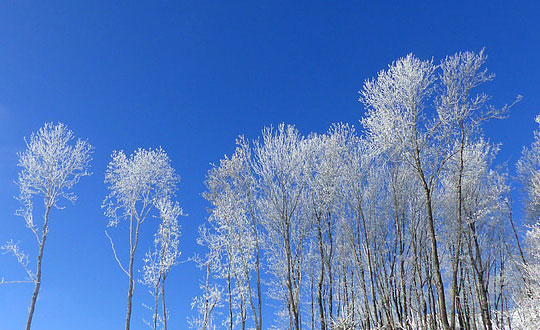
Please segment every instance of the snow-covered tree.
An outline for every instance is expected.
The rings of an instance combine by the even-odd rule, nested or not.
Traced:
[[[540,131],[534,131],[534,140],[530,147],[522,149],[522,156],[517,164],[518,175],[525,192],[525,206],[529,223],[532,223],[527,232],[525,250],[526,254],[518,263],[524,277],[523,285],[515,292],[514,299],[516,303],[516,308],[513,314],[513,319],[518,329],[531,329],[540,328],[540,214]],[[540,115],[536,117],[536,121],[540,126]]]
[[[169,198],[156,201],[156,207],[159,212],[159,217],[162,221],[159,225],[158,231],[154,236],[154,250],[147,252],[144,258],[143,275],[141,283],[150,287],[150,292],[154,298],[153,314],[153,329],[157,329],[158,321],[163,324],[163,329],[167,330],[167,313],[165,297],[165,282],[172,267],[176,265],[181,254],[178,248],[180,233],[180,227],[178,223],[178,217],[184,214],[177,201],[173,203]],[[159,316],[158,300],[161,296],[162,314]]]
[[[260,268],[268,270],[269,276],[265,286],[268,296],[281,303],[275,307],[277,319],[272,328],[295,330],[307,327],[324,330],[357,328],[368,329],[500,329],[508,327],[510,273],[515,243],[512,231],[510,192],[504,167],[493,166],[498,147],[484,139],[481,124],[489,119],[503,117],[512,105],[495,108],[488,105],[489,97],[474,90],[494,77],[483,68],[486,57],[482,51],[457,53],[442,60],[439,65],[409,55],[394,62],[374,79],[366,81],[360,98],[366,107],[366,114],[362,121],[364,138],[348,125],[334,125],[327,133],[302,136],[293,126],[279,125],[277,129],[267,128],[251,148],[244,141],[230,158],[226,157],[209,172],[205,196],[212,205],[208,224],[202,236],[209,251],[208,268],[227,293],[229,310],[223,324],[244,329],[246,292],[241,282],[246,277],[237,272],[245,261],[251,273],[260,246],[264,252]]]
[[[139,241],[140,227],[148,217],[150,212],[163,202],[169,200],[174,193],[179,179],[171,165],[169,157],[162,148],[148,150],[138,149],[128,157],[121,151],[113,152],[111,161],[108,166],[105,176],[105,182],[108,186],[110,193],[105,199],[102,206],[105,210],[105,214],[109,219],[108,227],[116,226],[122,221],[127,221],[129,225],[129,254],[127,270],[118,256],[112,240],[106,231],[106,233],[110,240],[115,259],[124,273],[128,276],[129,283],[127,309],[125,329],[129,330],[130,326],[132,303],[135,282],[133,265],[136,251]],[[158,256],[159,264],[162,256]]]
[[[528,217],[533,224],[537,222],[540,217],[540,131],[534,131],[534,140],[530,147],[523,149],[521,157],[517,164],[517,169],[519,177],[526,195],[525,198],[525,205]],[[535,119],[540,126],[540,114]]]
[[[288,310],[290,329],[301,330],[301,289],[304,272],[305,260],[305,247],[312,225],[309,217],[303,211],[301,206],[307,192],[308,177],[310,172],[309,165],[313,155],[312,145],[305,140],[294,126],[280,124],[277,129],[268,128],[263,131],[262,141],[255,143],[254,152],[254,171],[258,177],[260,195],[258,199],[258,206],[260,211],[266,239],[265,247],[270,271],[274,277],[270,284],[274,291],[273,296],[280,300],[284,298],[283,305]]]
[[[225,280],[228,294],[228,327],[232,328],[235,323],[239,323],[245,330],[248,314],[246,310],[250,309],[255,329],[262,329],[261,307],[260,256],[261,240],[260,225],[255,203],[256,193],[255,182],[250,164],[251,158],[250,149],[245,139],[241,138],[237,140],[237,149],[230,158],[226,157],[220,161],[220,164],[209,171],[205,184],[207,189],[204,196],[212,205],[209,221],[216,238],[224,253],[222,259],[216,260],[215,265],[219,265],[219,271],[214,275]],[[208,247],[210,242],[204,242]]]
[[[90,175],[89,166],[91,159],[92,147],[88,142],[75,138],[72,131],[63,124],[46,123],[37,133],[32,133],[30,139],[26,141],[27,150],[18,154],[19,158],[18,166],[22,168],[16,182],[20,190],[18,199],[23,206],[15,213],[24,219],[27,228],[31,230],[35,237],[38,248],[35,271],[31,270],[28,265],[28,256],[19,248],[18,244],[10,241],[1,248],[6,252],[12,253],[24,268],[28,276],[28,280],[35,285],[30,305],[26,328],[30,329],[35,308],[42,280],[42,262],[45,244],[49,230],[49,221],[51,210],[64,208],[60,201],[64,199],[70,202],[74,203],[77,197],[72,188],[78,183],[81,177]],[[43,204],[38,206],[39,211],[43,206],[43,221],[40,225],[34,221],[35,210],[33,205],[37,201],[42,201]]]
[[[526,240],[526,250],[528,257],[526,262],[521,264],[524,274],[525,279],[523,287],[515,293],[515,297],[516,307],[513,313],[513,328],[520,330],[531,329],[540,329],[540,223],[537,223],[528,229]]]
[[[415,170],[417,178],[421,181],[425,199],[428,231],[431,245],[431,258],[439,308],[439,317],[444,329],[449,329],[444,286],[440,264],[440,251],[438,250],[433,209],[433,191],[438,179],[438,174],[448,154],[448,145],[444,139],[444,132],[440,131],[433,112],[429,113],[430,98],[435,88],[436,75],[435,71],[437,67],[430,61],[423,61],[410,54],[391,64],[387,70],[380,71],[377,78],[365,82],[360,99],[367,109],[367,115],[361,120],[368,138],[376,150],[391,157],[409,163]]]

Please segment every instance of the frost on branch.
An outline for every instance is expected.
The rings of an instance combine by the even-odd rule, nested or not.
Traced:
[[[72,131],[63,124],[46,123],[37,133],[32,133],[29,140],[25,140],[27,149],[18,155],[19,159],[17,166],[21,168],[16,181],[20,191],[17,199],[23,205],[14,213],[23,218],[26,226],[33,232],[38,246],[42,247],[48,231],[48,218],[49,210],[54,207],[59,209],[64,208],[58,204],[61,197],[73,203],[77,197],[71,190],[81,177],[90,175],[89,166],[91,160],[92,146],[85,141],[78,139],[76,141]],[[28,276],[28,281],[36,282],[36,274],[28,269],[28,255],[21,251],[18,243],[14,243],[12,239],[1,247],[4,253],[9,253],[16,257]],[[34,220],[34,198],[43,199],[43,206],[45,210],[43,226],[39,226]]]
[[[128,219],[133,215],[142,221],[152,206],[160,200],[174,193],[179,179],[171,165],[170,160],[165,151],[160,148],[147,150],[139,148],[128,158],[123,151],[113,151],[112,159],[108,166],[105,177],[105,183],[109,185],[110,194],[106,198],[103,204],[106,216],[110,218],[108,226],[116,226],[120,219]]]
[[[513,328],[521,330],[530,329],[540,329],[540,222],[532,227],[527,233],[526,243],[527,243],[528,260],[523,265],[525,280],[524,286],[520,291],[515,294],[516,307],[513,314]]]
[[[168,270],[175,262],[179,254],[177,250],[178,229],[176,218],[182,213],[179,205],[170,203],[170,198],[174,194],[179,179],[171,165],[169,157],[161,148],[145,150],[140,148],[128,157],[121,151],[114,151],[105,175],[105,183],[108,184],[109,194],[105,199],[102,206],[109,220],[108,227],[117,226],[121,220],[129,221],[129,259],[126,268],[122,263],[116,251],[112,238],[106,233],[110,241],[114,256],[119,266],[129,278],[128,301],[126,320],[126,329],[130,328],[132,304],[135,283],[133,267],[134,259],[139,240],[140,227],[153,209],[158,209],[163,222],[156,237],[158,252],[150,253],[146,256],[143,282],[152,284],[154,288],[155,306],[157,306],[158,291],[161,281],[162,297],[164,292],[163,285]],[[166,328],[166,314],[163,319],[165,330]],[[154,328],[156,328],[157,315],[154,319]],[[165,314],[166,309],[162,308]],[[163,298],[163,307],[165,303]]]
[[[31,283],[35,282],[35,276],[32,271],[28,267],[29,262],[28,255],[21,250],[18,241],[16,244],[12,239],[0,247],[3,254],[12,254],[16,258],[18,262],[24,269],[27,274],[27,280],[21,281],[5,281],[3,277],[0,281],[0,284],[17,283],[24,283],[29,282]]]
[[[73,203],[77,197],[71,190],[81,177],[90,175],[88,170],[91,159],[92,146],[85,141],[79,139],[73,143],[74,134],[63,124],[46,123],[38,132],[31,135],[30,139],[26,141],[27,150],[18,154],[19,158],[18,166],[21,167],[16,183],[20,189],[18,199],[23,206],[16,211],[16,215],[23,217],[27,228],[31,230],[35,237],[39,250],[36,260],[36,269],[35,273],[29,270],[27,256],[12,241],[5,244],[2,250],[11,252],[26,271],[28,278],[35,284],[26,325],[26,329],[30,329],[37,299],[41,284],[42,257],[47,236],[50,211],[53,207],[57,209],[63,209],[57,202],[63,198]],[[34,221],[34,198],[43,199],[43,223],[40,228]]]
[[[73,143],[74,137],[73,132],[63,124],[46,123],[37,133],[32,133],[30,139],[26,141],[27,150],[18,154],[19,158],[18,166],[22,168],[16,182],[20,189],[18,199],[23,205],[16,213],[24,218],[27,226],[36,234],[37,229],[33,217],[33,196],[40,196],[43,200],[44,206],[48,209],[52,207],[62,208],[57,204],[60,198],[64,198],[71,202],[75,201],[77,197],[72,191],[73,186],[83,177],[92,174],[88,171],[91,158],[92,146],[85,141],[79,139]]]
[[[520,264],[524,277],[524,285],[515,293],[514,298],[516,305],[513,316],[516,329],[535,329],[540,328],[540,217],[540,131],[534,131],[534,141],[530,148],[524,148],[521,159],[518,161],[517,168],[520,180],[524,186],[526,197],[525,201],[529,219],[533,224],[527,232],[525,253],[527,251],[527,258],[524,258]],[[536,122],[540,125],[540,116],[536,116]]]
[[[154,306],[146,308],[153,311],[153,320],[154,330],[157,326],[158,322],[163,324],[166,330],[167,312],[165,305],[164,295],[165,287],[165,281],[171,268],[178,263],[178,259],[181,253],[178,249],[180,232],[180,227],[178,224],[178,217],[184,214],[178,202],[173,202],[169,199],[163,199],[156,202],[155,207],[159,210],[161,221],[157,232],[154,236],[154,250],[147,252],[144,259],[143,272],[143,278],[139,281],[150,288],[149,290],[154,299]],[[162,309],[163,316],[158,316],[158,301],[161,296],[163,302]]]

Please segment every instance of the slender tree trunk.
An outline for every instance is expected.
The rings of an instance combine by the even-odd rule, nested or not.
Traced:
[[[432,264],[435,277],[435,284],[437,292],[437,298],[440,310],[439,313],[441,322],[444,330],[449,330],[450,328],[447,315],[444,287],[440,270],[440,264],[437,245],[433,214],[432,207],[431,192],[422,172],[421,167],[419,167],[426,200],[428,220],[428,230],[431,240]],[[419,160],[417,160],[418,164]]]
[[[260,276],[260,264],[259,249],[259,245],[258,236],[256,236],[256,279],[257,283],[258,313],[258,322],[256,322],[256,330],[262,330],[262,294]]]
[[[475,250],[476,258],[473,258],[471,250],[471,261],[474,263],[473,266],[476,277],[478,290],[478,297],[480,305],[482,319],[486,330],[491,330],[492,328],[491,318],[489,312],[489,306],[486,289],[484,277],[483,265],[481,255],[481,253],[475,228],[474,223],[469,225],[471,232]]]
[[[453,262],[452,275],[451,292],[450,290],[451,298],[450,296],[451,304],[450,325],[451,329],[455,329],[456,311],[457,280],[458,266],[459,268],[460,261],[459,257],[461,254],[462,226],[462,179],[464,167],[464,162],[463,157],[465,142],[465,136],[463,128],[463,125],[460,125],[461,131],[461,139],[459,159],[459,166],[457,188],[457,239],[455,255]]]
[[[154,307],[154,314],[153,318],[154,324],[154,330],[158,329],[157,328],[157,322],[158,316],[159,310],[158,312],[159,294],[159,289],[161,278],[159,278],[154,288],[154,300],[155,298]]]
[[[322,290],[325,273],[325,269],[324,252],[322,238],[322,232],[320,224],[320,220],[317,225],[318,238],[318,242],[320,257],[320,268],[321,266],[319,277],[317,288],[317,298],[319,310],[320,326],[321,330],[326,330],[326,325],[324,313],[323,303]]]
[[[287,285],[289,301],[291,315],[291,319],[295,330],[300,330],[300,322],[298,308],[296,299],[296,295],[293,288],[293,266],[292,253],[290,243],[290,236],[289,227],[288,224],[285,230],[285,248],[287,267],[287,272],[286,276],[287,280]]]
[[[165,282],[167,275],[168,274],[164,274],[161,282],[161,286],[162,306],[162,310],[163,318],[164,330],[167,330],[167,314],[165,296]]]
[[[233,328],[233,320],[232,301],[231,281],[231,262],[232,262],[229,258],[227,277],[228,296],[229,300],[229,315],[230,321],[229,319],[230,330],[234,329]]]
[[[311,272],[310,281],[310,293],[311,313],[311,329],[314,330],[315,330],[315,316],[314,297],[314,271]]]
[[[134,287],[135,283],[134,284],[133,267],[134,257],[138,242],[138,238],[140,223],[137,219],[135,234],[133,238],[133,215],[130,220],[130,249],[129,272],[128,270],[129,277],[129,281],[128,298],[126,318],[125,327],[126,330],[130,330],[130,324],[132,308],[132,299],[134,291]]]
[[[39,252],[37,259],[36,273],[35,284],[35,288],[32,297],[31,304],[29,308],[29,312],[26,326],[26,330],[30,330],[36,303],[40,288],[41,284],[41,276],[42,260],[45,242],[47,237],[48,231],[48,224],[49,214],[51,207],[47,205],[46,211],[44,217],[44,223],[42,231],[42,238],[40,243]]]
[[[329,305],[328,307],[330,319],[333,319],[333,275],[332,266],[333,246],[332,229],[331,222],[330,213],[328,216],[327,224],[328,232],[329,248],[329,252],[327,260],[327,264],[329,281]]]
[[[256,261],[255,259],[256,276],[257,294],[258,304],[257,308],[258,314],[253,306],[251,287],[249,283],[249,277],[247,276],[249,288],[250,300],[252,307],[255,326],[257,330],[262,330],[262,294],[260,276],[260,247],[259,238],[255,213],[250,205],[250,214],[252,229],[255,239],[255,245]],[[251,194],[248,194],[250,202],[251,204]]]

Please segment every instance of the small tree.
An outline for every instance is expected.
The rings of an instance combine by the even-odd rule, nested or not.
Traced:
[[[178,249],[180,232],[180,227],[178,224],[178,217],[184,214],[178,202],[173,203],[170,199],[165,199],[157,202],[156,207],[159,211],[162,222],[159,227],[154,239],[154,251],[147,252],[144,261],[142,283],[150,287],[154,300],[153,329],[157,329],[158,317],[159,310],[158,305],[160,295],[162,303],[162,316],[161,321],[165,330],[167,329],[167,313],[165,301],[165,281],[172,267],[177,264],[181,253]]]
[[[170,160],[165,152],[161,148],[153,150],[138,149],[129,158],[121,151],[113,152],[111,161],[108,166],[105,177],[105,183],[109,184],[110,193],[104,201],[102,207],[106,209],[105,214],[109,219],[109,227],[118,225],[121,220],[129,221],[129,251],[128,270],[123,266],[117,254],[112,240],[106,232],[111,244],[115,258],[124,273],[128,276],[129,280],[127,311],[125,327],[126,330],[130,329],[130,324],[134,287],[133,262],[139,239],[140,226],[147,218],[150,212],[157,206],[160,201],[169,199],[176,189],[176,185],[179,179],[170,164]]]
[[[26,225],[34,234],[39,250],[36,262],[35,273],[28,268],[28,256],[19,249],[18,244],[11,241],[5,244],[2,249],[13,254],[24,268],[30,280],[35,286],[29,310],[26,329],[30,329],[37,299],[41,285],[42,267],[42,261],[45,244],[49,230],[48,224],[51,208],[61,209],[64,207],[58,204],[61,199],[65,199],[73,203],[78,198],[71,190],[81,177],[90,175],[89,168],[92,149],[91,145],[79,139],[74,142],[74,133],[63,124],[46,123],[38,132],[31,135],[30,140],[26,142],[27,149],[23,152],[18,154],[19,158],[18,166],[22,168],[16,182],[20,189],[18,200],[24,205],[15,213],[24,218]],[[34,202],[36,198],[43,199],[43,222],[40,228],[34,221]]]

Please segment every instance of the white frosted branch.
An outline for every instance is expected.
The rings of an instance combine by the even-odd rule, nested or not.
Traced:
[[[115,249],[114,243],[112,239],[109,235],[107,231],[105,231],[105,233],[109,240],[112,248],[115,259],[122,270],[128,277],[129,275],[129,274],[123,266],[120,261],[117,255],[117,253]]]

